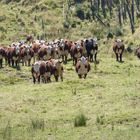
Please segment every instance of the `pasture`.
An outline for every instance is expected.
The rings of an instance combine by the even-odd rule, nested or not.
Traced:
[[[0,70],[0,139],[9,140],[81,140],[139,140],[140,138],[140,60],[132,54],[125,54],[124,59],[124,63],[120,63],[116,62],[114,56],[111,56],[110,50],[104,49],[99,53],[98,59],[100,63],[97,65],[91,62],[91,70],[88,74],[86,79],[79,79],[70,60],[67,65],[64,65],[64,82],[55,82],[52,78],[52,83],[44,84],[33,84],[31,74],[31,67],[21,67],[21,70],[17,70],[6,66]],[[75,127],[74,124],[75,117],[80,114],[83,114],[86,118],[86,126],[79,127]]]

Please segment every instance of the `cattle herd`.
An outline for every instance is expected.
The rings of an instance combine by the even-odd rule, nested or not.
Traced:
[[[56,81],[58,81],[59,77],[63,82],[63,67],[62,63],[67,64],[67,63],[69,56],[72,60],[79,78],[86,78],[87,74],[90,70],[90,63],[88,62],[93,62],[97,63],[98,44],[98,40],[95,38],[93,38],[82,40],[75,42],[67,40],[61,39],[48,42],[47,42],[43,40],[34,40],[33,36],[28,36],[25,41],[21,41],[17,43],[12,43],[11,45],[7,46],[0,46],[0,68],[4,67],[3,66],[3,59],[5,59],[5,65],[8,65],[14,67],[18,67],[21,62],[23,67],[25,65],[31,66],[31,60],[33,60],[33,65],[32,63],[31,71],[33,79],[33,82],[36,83],[36,80],[39,84],[40,82],[40,78],[44,83],[51,82],[51,78],[52,74],[54,76]],[[113,50],[116,56],[116,61],[122,62],[122,56],[125,49],[124,43],[121,39],[117,39],[116,41],[115,39],[113,46]],[[136,49],[135,53],[140,59],[140,47]]]

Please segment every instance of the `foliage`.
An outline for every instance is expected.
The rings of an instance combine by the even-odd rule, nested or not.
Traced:
[[[80,113],[82,114],[79,114],[79,115],[75,117],[74,124],[75,127],[86,126],[86,123],[87,119],[84,114]]]

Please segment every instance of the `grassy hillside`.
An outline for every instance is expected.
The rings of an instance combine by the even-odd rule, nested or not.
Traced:
[[[110,23],[110,28],[105,26],[98,20],[93,20],[87,18],[90,11],[90,2],[85,0],[80,4],[75,4],[73,0],[70,10],[68,10],[67,1],[59,0],[29,0],[31,1],[25,0],[0,0],[0,6],[1,11],[0,14],[0,44],[8,44],[14,41],[18,41],[25,38],[26,34],[31,34],[40,39],[47,39],[66,38],[74,40],[90,37],[96,36],[102,39],[107,37],[106,36],[110,31],[114,33],[117,37],[121,35],[121,38],[125,38],[127,42],[135,41],[132,39],[129,41],[128,36],[132,36],[130,28],[129,18],[121,28],[119,25],[117,14],[117,8],[113,7],[113,15],[110,19],[109,13],[107,13],[107,19],[101,18],[106,25]],[[86,19],[82,20],[77,16],[77,12],[79,9],[84,11],[85,18]],[[135,22],[135,27],[136,31],[139,30],[139,18]]]

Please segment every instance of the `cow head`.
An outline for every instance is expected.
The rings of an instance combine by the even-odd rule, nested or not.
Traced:
[[[20,51],[20,49],[17,45],[15,48],[15,54],[18,55]]]

